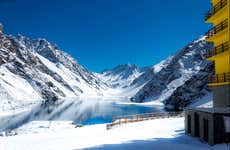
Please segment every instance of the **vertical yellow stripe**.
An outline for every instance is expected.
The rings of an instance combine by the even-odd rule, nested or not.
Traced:
[[[228,7],[228,35],[229,45],[228,43],[229,47],[229,65],[230,67],[230,1],[229,0],[227,1],[228,5],[227,3]],[[230,68],[229,67],[229,72],[230,72]]]

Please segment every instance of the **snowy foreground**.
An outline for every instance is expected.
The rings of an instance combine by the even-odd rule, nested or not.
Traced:
[[[170,119],[159,119],[135,123],[126,124],[112,128],[114,129],[106,130],[106,124],[91,125],[89,126],[75,128],[75,126],[70,122],[54,121],[50,122],[46,121],[34,121],[27,124],[19,128],[15,131],[19,135],[4,137],[5,136],[0,137],[0,150],[62,150],[85,149],[140,149],[144,150],[148,149],[165,150],[180,150],[178,149],[187,150],[223,150],[227,149],[226,144],[215,145],[211,147],[205,143],[200,142],[198,139],[187,136],[184,133],[184,118],[172,118]]]

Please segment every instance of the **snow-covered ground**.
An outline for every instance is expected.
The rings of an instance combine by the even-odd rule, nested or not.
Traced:
[[[106,130],[106,124],[101,124],[75,128],[75,126],[71,122],[51,121],[53,122],[43,121],[37,121],[31,122],[19,128],[15,131],[19,135],[11,136],[5,136],[0,137],[0,149],[3,150],[60,150],[87,149],[134,149],[140,149],[147,150],[145,149],[158,150],[223,150],[227,149],[226,144],[222,144],[216,145],[211,147],[205,143],[200,142],[197,138],[193,138],[188,136],[184,134],[184,118],[174,118],[168,119],[159,119],[135,123],[126,124],[119,126],[112,128],[114,129]]]
[[[205,107],[205,108],[209,107],[213,107],[213,100],[212,102],[213,97],[213,93],[211,92],[209,93],[205,96],[201,98],[194,100],[194,103],[190,104],[190,107]]]

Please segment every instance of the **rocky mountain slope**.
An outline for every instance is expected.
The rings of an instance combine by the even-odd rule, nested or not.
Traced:
[[[145,69],[141,69],[136,66],[135,65],[135,69],[131,68],[125,67],[127,69],[119,69],[121,68],[125,68],[120,66],[127,66],[125,65],[121,65],[112,70],[103,71],[101,76],[106,78],[105,82],[111,85],[111,81],[115,81],[115,85],[118,83],[120,87],[126,88],[126,92],[130,88],[136,87],[140,87],[136,93],[132,96],[131,101],[136,102],[147,102],[152,101],[163,102],[168,109],[177,109],[182,108],[193,102],[194,100],[202,97],[209,93],[209,89],[206,85],[209,77],[213,72],[213,62],[206,60],[206,52],[213,46],[210,44],[205,42],[205,37],[202,37],[192,42],[174,54],[157,64],[151,67],[145,67]],[[119,79],[127,78],[127,76],[133,78],[128,82],[119,82],[120,81]],[[139,71],[134,72],[133,70],[143,70],[138,72]]]
[[[55,45],[50,43],[44,39],[31,39],[20,35],[15,37],[2,34],[0,34],[0,107],[1,111],[23,107],[24,108],[37,103],[43,100],[54,100],[60,98],[64,98],[82,96],[94,96],[103,95],[103,91],[109,87],[93,74],[83,67],[69,55],[61,50]]]

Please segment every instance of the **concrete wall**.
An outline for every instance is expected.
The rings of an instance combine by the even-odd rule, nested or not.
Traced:
[[[194,137],[197,137],[195,133],[197,129],[196,127],[195,129],[195,123],[196,125],[195,119],[195,115],[196,113],[199,117],[199,135],[198,137],[202,140],[204,141],[204,119],[207,119],[208,121],[208,141],[205,142],[207,142],[211,145],[214,145],[215,143],[214,126],[214,120],[213,115],[208,113],[196,111],[194,110],[186,110],[185,117],[185,130],[186,134],[189,134]],[[188,133],[188,115],[191,116],[191,133]]]
[[[215,141],[213,142],[218,143],[229,143],[230,141],[230,133],[226,133],[225,129],[224,118],[223,120],[223,116],[224,115],[216,114],[214,119],[214,123],[215,129],[219,129],[216,131],[215,132]],[[229,114],[225,115],[226,116],[230,117],[230,111]]]
[[[229,143],[230,141],[230,133],[227,133],[225,130],[224,120],[223,117],[225,116],[229,116],[230,118],[230,112],[225,114],[208,112],[202,111],[198,111],[194,109],[187,109],[185,112],[185,133],[191,135],[191,136],[200,138],[203,142],[204,141],[208,142],[208,144],[213,145],[219,143]],[[188,116],[191,116],[191,120],[190,125],[188,123]],[[208,127],[206,127],[204,126],[205,120],[208,121]],[[205,131],[209,132],[208,133],[208,139],[205,138]],[[198,122],[197,121],[195,118],[196,114],[199,116]],[[188,132],[188,127],[191,126],[191,132]],[[200,132],[197,133],[199,133],[197,136],[196,131],[196,130]],[[200,126],[196,126],[197,122],[199,125]]]
[[[214,92],[213,97],[213,103],[214,107],[230,107],[230,85],[223,85],[219,86],[215,86],[211,87],[213,92]]]

